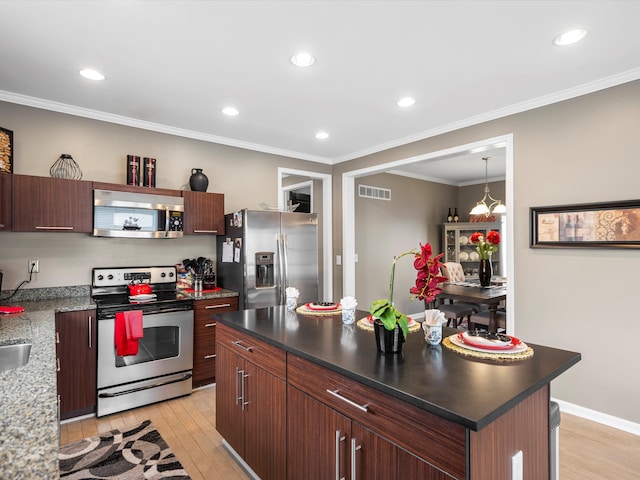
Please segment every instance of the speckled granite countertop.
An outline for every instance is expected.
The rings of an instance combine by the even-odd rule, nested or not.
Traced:
[[[224,289],[213,291],[196,292],[188,290],[179,290],[179,293],[183,294],[188,297],[194,300],[206,300],[219,298],[234,297],[238,297],[238,292]]]
[[[0,373],[0,479],[23,480],[39,479],[46,480],[59,478],[58,459],[59,437],[57,417],[57,404],[55,332],[55,313],[91,309],[95,308],[88,296],[53,298],[39,301],[9,300],[5,304],[25,306],[23,314],[8,316],[0,315],[0,344],[15,343],[15,339],[29,339],[32,344],[29,362],[24,367]]]

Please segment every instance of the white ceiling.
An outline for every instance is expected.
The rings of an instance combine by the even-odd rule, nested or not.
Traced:
[[[640,78],[640,1],[452,1],[240,1],[2,0],[0,4],[1,29],[0,100],[24,104],[236,146],[332,164],[447,131]],[[465,160],[472,163],[463,167],[448,158],[446,171],[437,171],[434,163],[417,175],[442,178],[460,184],[484,176],[484,153]],[[554,36],[576,26],[586,26],[591,32],[580,44],[562,48],[551,45]],[[317,63],[303,70],[289,64],[290,55],[301,48],[314,53]],[[94,67],[108,76],[104,82],[89,82],[76,74],[81,67]],[[416,98],[415,106],[403,110],[394,103],[407,94]],[[222,115],[219,109],[231,103],[241,111],[235,118]],[[320,142],[314,136],[318,130],[326,130],[331,138]],[[488,176],[504,177],[504,169]],[[452,165],[459,176],[449,176]]]

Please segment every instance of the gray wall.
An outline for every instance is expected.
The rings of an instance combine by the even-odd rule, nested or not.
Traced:
[[[355,205],[356,233],[356,251],[358,255],[358,262],[356,266],[356,295],[361,309],[368,310],[373,300],[389,298],[389,277],[394,257],[418,247],[420,243],[430,242],[437,254],[441,251],[441,224],[446,221],[448,206],[456,204],[458,189],[454,187],[390,174],[377,174],[357,179]],[[399,310],[406,314],[424,311],[423,302],[410,300],[409,288],[415,284],[415,270],[413,266],[413,257],[409,255],[399,259],[396,265],[394,287],[394,303]],[[391,189],[391,201],[358,197],[358,184]]]
[[[337,251],[341,242],[342,173],[512,133],[514,137],[514,186],[515,204],[509,206],[509,214],[514,223],[514,279],[514,315],[517,335],[526,341],[581,352],[583,361],[552,382],[552,395],[569,403],[636,423],[640,423],[640,410],[636,407],[640,392],[636,363],[637,340],[640,336],[640,297],[637,291],[637,273],[640,269],[640,251],[627,249],[529,249],[529,207],[536,206],[633,199],[639,198],[640,150],[640,80],[587,95],[456,131],[336,165],[333,171],[334,203],[334,235]],[[334,273],[336,288],[341,289],[342,268],[336,266]]]

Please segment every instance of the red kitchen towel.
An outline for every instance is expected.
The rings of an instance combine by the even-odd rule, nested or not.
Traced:
[[[117,356],[137,355],[138,351],[138,340],[128,340],[127,337],[125,316],[125,312],[117,312],[115,318],[115,331],[114,340]]]
[[[125,320],[125,325],[127,340],[136,340],[144,336],[143,327],[143,312],[140,310],[133,310],[124,312]]]

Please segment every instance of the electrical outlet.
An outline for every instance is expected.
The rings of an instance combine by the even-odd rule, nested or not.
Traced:
[[[38,273],[39,271],[39,259],[31,259],[29,260],[28,261],[28,268],[27,273]]]
[[[514,480],[523,480],[523,451],[519,451],[512,456],[511,463],[511,470],[512,474],[511,479]]]

